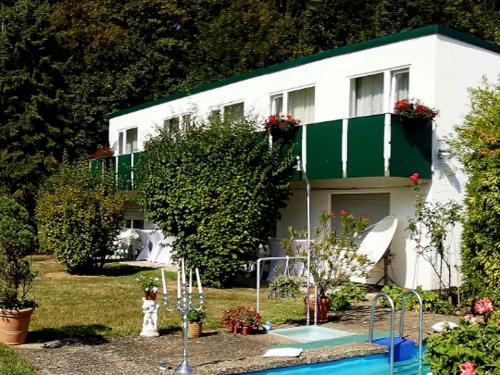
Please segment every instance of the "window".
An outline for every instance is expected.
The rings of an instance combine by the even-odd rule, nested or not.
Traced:
[[[390,214],[390,193],[371,193],[369,194],[333,194],[331,197],[331,207],[337,214],[341,210],[346,210],[358,217],[363,216],[368,216],[371,226]],[[338,230],[340,226],[340,221],[338,215],[331,222],[332,230]],[[364,232],[359,240],[360,242],[368,232]]]
[[[271,114],[281,113],[290,114],[300,120],[302,124],[306,124],[314,122],[315,116],[315,87],[310,87],[298,90],[290,91],[286,93],[273,95],[270,98],[270,104]]]
[[[221,110],[219,109],[213,109],[215,110],[211,110],[209,116],[209,120],[220,121],[221,119]]]
[[[132,128],[127,130],[119,132],[118,143],[118,154],[121,155],[126,154],[130,154],[138,151],[138,128]]]
[[[283,94],[277,94],[279,95],[275,95],[271,96],[271,114],[276,114],[283,113]]]
[[[392,96],[391,105],[393,106],[398,100],[409,97],[409,70],[401,70],[392,72],[391,82],[392,90]]]
[[[190,114],[186,114],[182,116],[182,125],[185,126],[189,124],[190,124],[191,120],[191,116]]]
[[[224,119],[225,121],[234,122],[239,122],[243,120],[244,118],[244,102],[223,106],[223,113]]]
[[[365,116],[383,113],[384,95],[384,74],[380,73],[363,77],[355,78],[354,81],[354,98],[352,115],[356,117]]]
[[[163,125],[164,129],[165,129],[170,133],[179,131],[179,118],[177,117],[172,117],[174,118],[165,119]]]
[[[314,122],[315,108],[315,90],[314,86],[309,88],[288,92],[288,113],[299,119],[304,124],[310,123]]]
[[[125,222],[126,222],[125,227],[128,229],[144,229],[144,220],[142,219],[126,219]]]

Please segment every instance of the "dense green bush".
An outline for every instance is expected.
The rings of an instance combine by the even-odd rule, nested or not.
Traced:
[[[419,293],[422,299],[424,311],[442,314],[451,314],[457,309],[448,302],[448,296],[452,294],[452,291],[446,291],[442,294],[435,291],[424,291],[421,287],[417,287],[416,291]],[[403,296],[407,290],[396,285],[392,286],[387,285],[383,287],[382,291],[390,296],[393,300],[396,308],[400,310]],[[406,299],[406,309],[411,310],[418,310],[418,302],[415,296],[411,295]],[[382,306],[388,307],[389,305],[385,299],[380,299],[379,302]]]
[[[35,242],[35,238],[32,227],[29,221],[29,215],[27,210],[10,197],[0,195],[0,308],[21,308],[34,306],[34,302],[27,300],[27,294],[32,280],[34,276],[30,269],[30,264],[25,258],[28,254],[34,250]]]
[[[350,308],[355,304],[366,299],[366,289],[364,285],[349,282],[327,294],[327,296],[331,299],[330,308],[331,311],[341,311],[346,310]]]
[[[429,339],[425,356],[426,362],[430,364],[433,374],[446,375],[455,375],[459,373],[459,366],[465,362],[469,362],[475,365],[477,374],[498,374],[500,370],[500,325],[496,322],[473,324],[463,319],[459,324],[458,328],[451,330],[446,329],[445,331],[438,335],[433,336]]]
[[[279,209],[285,206],[289,193],[288,182],[293,171],[294,160],[290,152],[286,152],[279,146],[270,147],[268,139],[264,133],[256,131],[256,124],[246,121],[239,123],[225,123],[213,119],[208,123],[192,124],[180,132],[163,132],[147,144],[141,177],[142,200],[150,221],[157,223],[165,234],[176,236],[174,254],[176,258],[185,257],[190,267],[198,267],[203,274],[204,282],[217,287],[228,285],[245,264],[256,260],[259,245],[267,242],[267,238],[274,234],[275,223],[279,216]]]
[[[92,172],[89,167],[87,161],[74,164],[63,163],[57,173],[49,178],[42,187],[38,199],[36,213],[41,250],[55,253],[59,261],[64,264],[69,272],[81,273],[92,271],[103,266],[107,256],[112,253],[113,240],[122,226],[125,203],[125,196],[116,190],[113,174],[105,172]]]
[[[499,146],[500,132],[500,83],[492,84],[485,83],[482,87],[471,90],[471,112],[466,117],[465,123],[457,128],[457,137],[453,145],[469,176],[469,180],[466,186],[467,196],[465,201],[467,209],[462,238],[462,266],[461,270],[464,276],[463,285],[464,296],[470,300],[482,296],[489,296],[496,305],[500,304],[500,164],[500,150]]]
[[[301,291],[300,292],[301,287],[306,285],[306,281],[303,277],[286,275],[280,275],[275,277],[269,285],[269,298],[295,298],[300,295]]]

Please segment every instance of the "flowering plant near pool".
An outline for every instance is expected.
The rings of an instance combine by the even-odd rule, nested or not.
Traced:
[[[405,98],[396,102],[394,108],[394,113],[399,116],[403,119],[416,120],[424,120],[424,123],[430,124],[433,119],[438,115],[439,111],[435,109],[426,106],[418,100]]]
[[[225,326],[229,329],[235,334],[240,332],[244,334],[252,333],[250,332],[254,329],[258,329],[261,324],[261,314],[256,312],[256,310],[250,307],[245,305],[240,304],[225,311],[224,312],[221,318],[221,324]]]
[[[159,278],[157,277],[146,277],[142,275],[140,277],[135,280],[138,282],[141,289],[142,290],[147,293],[156,293],[158,292],[159,282]]]
[[[469,316],[469,320],[463,318],[456,329],[445,329],[441,334],[430,337],[425,356],[432,369],[432,373],[444,375],[461,374],[461,375],[490,374],[498,373],[499,365],[498,361],[500,344],[500,315],[494,315],[495,308],[488,298],[477,300],[472,311],[482,316],[482,322],[477,322]]]

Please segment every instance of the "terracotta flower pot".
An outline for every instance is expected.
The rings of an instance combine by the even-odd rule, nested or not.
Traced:
[[[251,326],[243,326],[241,330],[242,335],[244,335],[244,336],[252,334],[253,330],[253,327]]]
[[[202,322],[189,322],[188,327],[188,338],[196,338],[201,337],[202,331]]]
[[[330,298],[324,297],[320,297],[318,302],[317,309],[317,323],[326,323],[328,320],[328,314],[330,307],[330,302],[331,302]],[[311,321],[314,321],[315,307],[315,300],[314,295],[310,295],[310,300],[309,309],[310,317]],[[307,299],[308,298],[304,297],[304,303],[307,304]]]
[[[26,338],[30,321],[34,308],[28,308],[24,309],[16,310],[4,309],[0,309],[0,342],[10,345],[16,345],[23,344],[26,340]]]
[[[157,293],[153,292],[147,292],[146,290],[145,295],[145,299],[148,300],[156,301],[157,299]]]

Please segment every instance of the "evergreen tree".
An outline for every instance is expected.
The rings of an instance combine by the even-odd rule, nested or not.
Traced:
[[[66,115],[68,110],[65,104],[63,69],[64,65],[59,62],[57,54],[59,50],[56,42],[47,28],[50,14],[50,5],[45,1],[35,2],[27,0],[17,0],[11,6],[5,5],[0,9],[2,29],[0,33],[0,114],[0,189],[7,193],[12,194],[30,210],[34,209],[34,196],[40,180],[53,170],[56,163],[62,156],[64,150],[71,147],[71,130]]]

